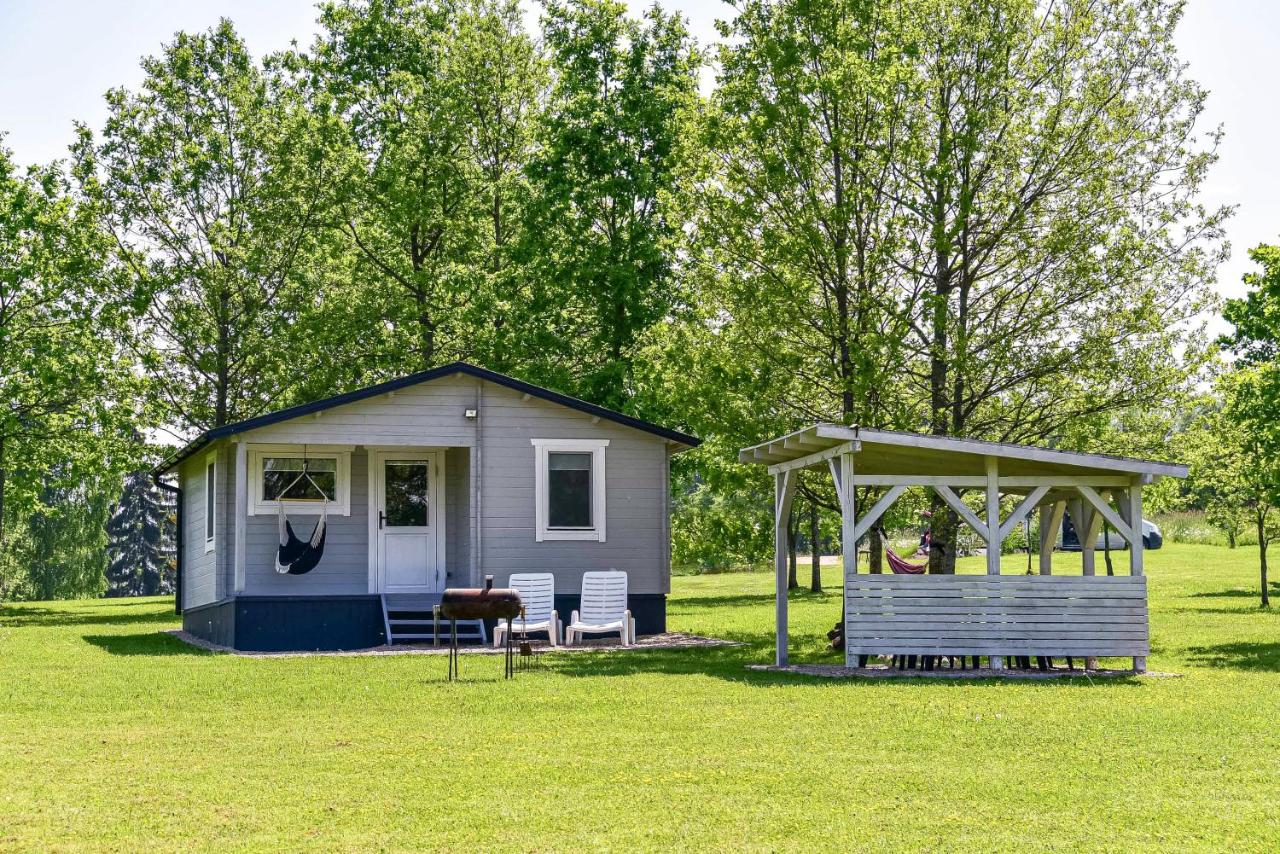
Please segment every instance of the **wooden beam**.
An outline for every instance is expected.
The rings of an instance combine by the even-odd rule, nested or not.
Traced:
[[[987,481],[985,475],[930,475],[908,474],[862,474],[857,477],[857,486],[891,486],[895,485],[924,486],[947,485],[953,488],[985,488]],[[999,478],[999,485],[1002,490],[1031,489],[1041,486],[1068,488],[1084,485],[1106,488],[1111,487],[1118,488],[1127,487],[1130,481],[1122,477],[1106,476],[1085,476],[1047,475],[1043,476],[1012,476]]]
[[[1013,529],[1037,506],[1049,490],[1050,486],[1039,486],[1028,495],[1023,500],[1000,526],[999,538],[1001,542],[1011,534]]]
[[[784,448],[793,449],[821,450],[829,446],[829,443],[814,438],[808,435],[802,434],[784,437],[782,444]]]
[[[842,487],[843,479],[842,481],[841,463],[839,458],[828,458],[827,464],[835,486],[838,501],[842,512],[845,505],[844,494]]]
[[[990,455],[985,461],[987,470],[987,481],[985,489],[986,522],[988,530],[987,545],[987,574],[992,575],[1000,575],[1000,548],[1002,541],[1000,519],[1000,493],[998,479],[998,459]]]
[[[777,462],[783,461],[788,458],[784,455],[771,453],[762,448],[751,451],[755,462],[771,464]],[[769,470],[771,474],[776,474],[771,467]]]
[[[986,508],[986,522],[988,529],[987,547],[986,552],[987,574],[991,576],[1000,576],[1001,565],[1000,558],[1003,539],[1000,518],[1000,492],[997,457],[989,456],[985,458],[987,482],[985,490]],[[1004,660],[1002,655],[989,655],[989,663],[992,671],[1000,671],[1004,669]]]
[[[1144,544],[1142,536],[1142,487],[1141,482],[1136,482],[1127,489],[1126,500],[1127,514],[1132,530],[1135,534],[1135,539],[1130,541],[1130,576],[1142,576],[1144,572]],[[1147,660],[1145,656],[1134,656],[1133,661],[1133,668],[1136,673],[1145,673],[1147,668]]]
[[[1144,544],[1142,534],[1142,486],[1134,484],[1130,487],[1126,495],[1126,502],[1128,514],[1135,537],[1131,542],[1130,553],[1130,574],[1136,576],[1144,575]]]
[[[1092,487],[1085,485],[1078,485],[1077,490],[1102,516],[1105,520],[1111,524],[1132,547],[1134,539],[1133,529],[1111,506],[1109,502],[1103,499]]]
[[[783,461],[769,466],[768,471],[772,474],[812,467],[843,454],[853,453],[859,450],[858,443],[849,442],[834,446],[800,457]]]
[[[859,538],[856,533],[856,495],[854,483],[855,475],[855,456],[851,452],[838,457],[838,468],[840,472],[838,491],[841,496],[841,521],[842,565],[845,584],[857,573],[857,542]]]
[[[949,486],[940,484],[933,488],[944,501],[953,510],[982,537],[984,541],[989,540],[990,536],[987,527],[981,520],[956,494]]]
[[[857,521],[852,530],[852,539],[855,545],[854,551],[856,552],[856,544],[870,529],[881,516],[892,506],[908,487],[899,485],[890,488],[872,507],[863,518]]]
[[[1058,533],[1061,529],[1063,519],[1066,509],[1066,502],[1059,500],[1041,510],[1040,545],[1039,566],[1041,575],[1052,575],[1053,552]]]
[[[775,661],[778,666],[785,666],[788,662],[788,549],[787,528],[798,474],[789,471],[775,474],[775,500],[774,504],[775,526],[774,532],[775,536],[776,610],[776,638]]]

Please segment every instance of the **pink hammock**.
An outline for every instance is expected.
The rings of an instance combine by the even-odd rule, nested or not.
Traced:
[[[891,568],[894,574],[924,574],[928,565],[927,559],[924,563],[915,564],[907,561],[894,552],[892,548],[886,546],[886,557]]]

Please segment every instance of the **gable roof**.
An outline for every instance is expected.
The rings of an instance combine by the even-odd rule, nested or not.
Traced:
[[[774,466],[835,450],[850,443],[856,445],[858,472],[868,474],[944,475],[982,475],[986,456],[1002,459],[1001,471],[1014,475],[1112,474],[1187,477],[1187,465],[1102,454],[1053,449],[1021,444],[929,435],[904,431],[851,427],[836,424],[820,423],[741,450],[738,461]],[[811,463],[814,468],[826,467],[825,459]]]
[[[445,377],[461,374],[490,382],[597,417],[630,427],[691,448],[701,444],[701,440],[694,436],[670,429],[579,399],[465,362],[456,361],[439,367],[407,375],[346,393],[302,404],[207,430],[156,467],[153,473],[158,476],[170,470],[217,439],[263,427]]]

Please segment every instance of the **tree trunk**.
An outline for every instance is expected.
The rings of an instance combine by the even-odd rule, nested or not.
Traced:
[[[1266,531],[1266,511],[1256,513],[1257,530],[1259,545],[1259,557],[1261,592],[1261,607],[1269,607],[1270,603],[1269,599],[1267,553],[1268,545]]]
[[[1110,528],[1108,523],[1104,522],[1103,525],[1104,555],[1104,559],[1108,576],[1114,576],[1114,569],[1109,546],[1109,534]]]
[[[1228,529],[1226,533],[1228,540],[1228,545],[1230,549],[1236,549],[1236,537],[1235,533],[1233,529]]]
[[[788,577],[788,589],[795,589],[799,588],[796,544],[797,534],[794,510],[787,522],[788,557],[789,572]]]
[[[5,439],[0,436],[0,549],[3,549],[5,542],[5,503],[6,481]]]
[[[882,560],[884,543],[878,528],[873,527],[868,536],[869,550],[869,572],[872,574],[883,574],[883,564]]]
[[[956,515],[944,501],[935,494],[931,503],[929,562],[928,573],[933,574],[955,574],[957,549],[956,544],[960,521]]]
[[[821,566],[822,551],[819,546],[819,509],[816,503],[811,503],[809,518],[809,532],[811,548],[811,578],[810,589],[814,592],[822,592]]]

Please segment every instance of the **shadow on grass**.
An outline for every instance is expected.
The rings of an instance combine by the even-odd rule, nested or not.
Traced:
[[[83,636],[85,641],[114,655],[133,656],[173,656],[177,655],[204,656],[216,654],[210,651],[198,648],[164,632],[151,632],[147,633],[108,635],[87,634]]]
[[[1262,608],[1260,603],[1222,606],[1208,606],[1175,608],[1166,610],[1165,613],[1201,614],[1208,615],[1256,615],[1280,617],[1280,608],[1275,607],[1280,600],[1274,599],[1271,608]]]
[[[1257,588],[1242,589],[1237,588],[1226,590],[1205,592],[1190,594],[1189,598],[1245,598],[1260,599],[1260,593]],[[1280,597],[1280,582],[1273,582],[1269,585],[1271,597]]]
[[[1253,671],[1280,671],[1280,643],[1262,643],[1241,642],[1204,646],[1188,647],[1187,654],[1190,662],[1199,666],[1217,667]]]
[[[639,674],[689,675],[713,677],[740,684],[762,687],[785,685],[814,687],[846,685],[889,684],[917,687],[928,686],[962,687],[976,682],[1030,685],[1044,684],[1048,680],[1004,679],[990,676],[988,671],[974,671],[966,678],[945,678],[925,676],[832,678],[803,674],[748,669],[748,665],[771,663],[773,656],[772,638],[754,634],[725,637],[744,645],[729,647],[698,647],[678,649],[636,650],[623,652],[577,653],[557,656],[547,662],[548,669],[565,676],[589,678],[624,677]],[[1051,684],[1065,686],[1142,685],[1137,677],[1111,677],[1101,680],[1091,679],[1080,671],[1076,677],[1051,680]],[[843,656],[836,654],[792,653],[793,664],[843,665]]]
[[[86,613],[73,609],[65,609],[31,606],[0,606],[0,624],[10,627],[37,626],[116,625],[127,625],[141,623],[158,623],[175,618],[171,608],[166,609],[150,603],[127,603],[130,607],[139,610],[107,613]],[[118,606],[126,603],[109,603],[113,606]],[[101,607],[95,602],[94,608]]]

